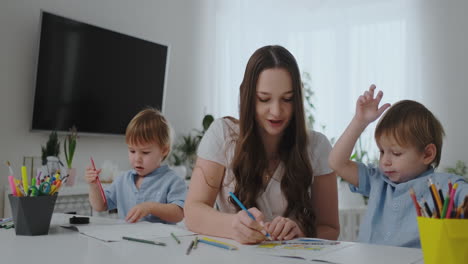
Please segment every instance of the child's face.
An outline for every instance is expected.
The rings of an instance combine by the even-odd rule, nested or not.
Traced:
[[[128,144],[128,155],[130,163],[135,170],[139,176],[145,176],[147,175],[156,169],[159,168],[163,158],[167,155],[168,149],[163,149],[159,147],[156,143],[150,143],[135,146],[137,145],[132,145]]]
[[[415,147],[410,146],[406,147],[401,146],[396,142],[394,138],[386,135],[383,135],[376,141],[380,151],[380,156],[379,165],[382,172],[393,182],[399,183],[408,181],[414,178],[428,169],[428,164],[426,156],[424,152],[419,150]]]

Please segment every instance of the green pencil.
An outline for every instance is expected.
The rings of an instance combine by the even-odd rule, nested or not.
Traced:
[[[181,243],[179,239],[175,236],[175,234],[171,232],[171,236],[175,239],[178,244],[180,244]]]
[[[123,236],[122,239],[136,242],[151,244],[156,245],[162,246],[166,246],[166,244],[162,242],[158,242],[149,240],[135,238]]]
[[[194,249],[196,249],[198,244],[198,237],[196,236],[194,240],[193,250]]]

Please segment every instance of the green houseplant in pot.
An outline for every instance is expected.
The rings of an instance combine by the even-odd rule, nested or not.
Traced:
[[[68,177],[65,183],[66,183],[67,186],[73,186],[75,182],[76,174],[76,168],[72,168],[72,164],[76,148],[77,138],[78,138],[77,131],[76,127],[74,126],[69,130],[69,134],[65,136],[64,143],[63,142],[64,152],[65,158],[67,166],[67,173]]]
[[[192,129],[194,130],[186,135],[182,135],[177,141],[173,149],[169,158],[169,163],[174,166],[183,166],[186,168],[185,173],[185,177],[189,180],[197,156],[196,154],[198,146],[203,136],[208,129],[211,124],[214,120],[213,116],[209,114],[204,116],[202,123],[202,130]]]

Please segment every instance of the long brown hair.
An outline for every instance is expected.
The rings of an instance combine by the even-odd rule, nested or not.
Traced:
[[[247,64],[243,80],[240,86],[239,133],[236,142],[233,160],[231,165],[235,177],[236,183],[234,192],[248,208],[256,206],[256,200],[263,190],[263,175],[267,172],[268,162],[267,155],[255,121],[256,87],[259,76],[265,69],[280,68],[289,72],[292,81],[293,93],[293,112],[291,120],[280,141],[278,154],[285,167],[285,171],[281,181],[281,189],[289,203],[283,216],[291,217],[297,221],[306,236],[316,236],[315,214],[312,207],[311,188],[313,171],[310,162],[310,158],[307,150],[308,141],[303,104],[303,95],[299,69],[295,59],[289,51],[280,46],[265,46],[254,52]],[[232,204],[239,210],[241,209],[231,200]]]

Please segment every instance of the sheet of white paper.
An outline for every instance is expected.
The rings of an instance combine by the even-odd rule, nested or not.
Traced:
[[[285,242],[288,244],[282,244],[278,241],[266,241],[258,245],[248,246],[247,249],[252,253],[263,254],[267,255],[288,257],[305,259],[308,260],[316,259],[320,256],[326,255],[352,245],[352,243],[342,242],[337,242],[333,241],[325,240],[314,239],[310,241],[305,241],[298,239]]]
[[[332,263],[340,263],[353,264],[368,263],[391,264],[397,263],[402,264],[420,263],[423,257],[420,249],[387,246],[364,244],[357,244],[353,243],[351,246],[326,254],[313,258],[315,259]],[[364,254],[361,252],[367,252]]]
[[[152,239],[164,237],[170,237],[172,232],[177,236],[183,236],[192,235],[196,234],[176,226],[158,223],[140,222],[132,224],[128,223],[122,224],[98,225],[80,226],[76,226],[80,233],[95,238],[108,242],[115,241],[121,241],[123,236],[144,239]]]

